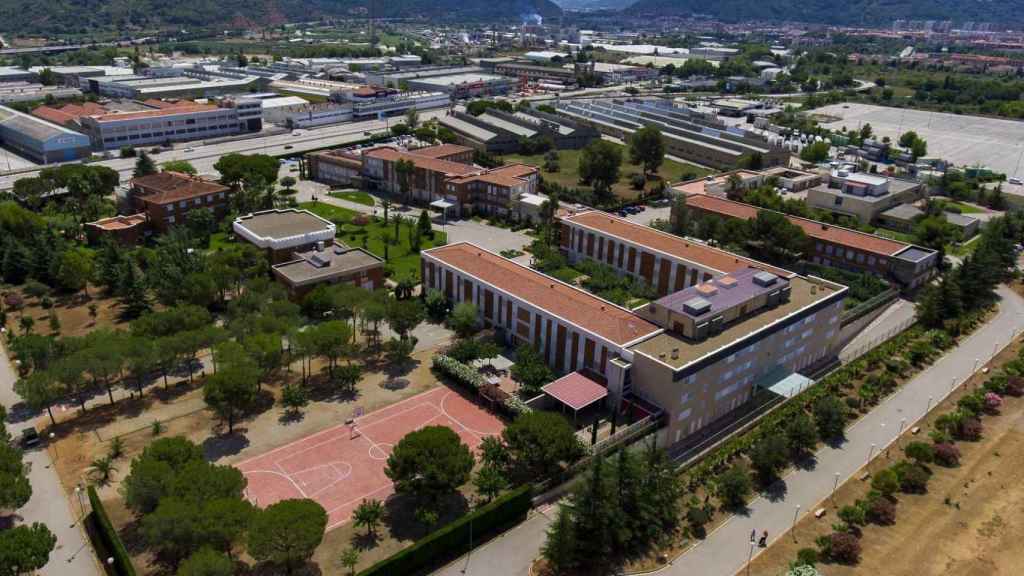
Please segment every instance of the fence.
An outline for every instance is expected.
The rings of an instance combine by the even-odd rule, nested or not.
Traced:
[[[896,299],[899,295],[899,291],[893,288],[891,288],[863,302],[848,310],[843,311],[841,315],[841,326],[845,326],[855,321],[879,307],[884,305]]]
[[[887,341],[910,327],[917,321],[916,317],[910,317],[903,320],[896,325],[885,332],[853,348],[848,347],[839,353],[840,361],[845,364],[853,361],[860,357],[879,345]]]
[[[591,455],[597,455],[608,451],[621,444],[629,443],[634,440],[657,428],[660,424],[661,417],[660,414],[649,415],[626,427],[621,428],[613,435],[602,439],[588,448]]]

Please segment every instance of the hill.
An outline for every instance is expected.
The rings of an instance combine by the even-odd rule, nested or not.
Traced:
[[[1017,0],[997,2],[989,0],[848,0],[844,2],[829,0],[763,0],[757,3],[744,0],[720,0],[711,3],[698,0],[639,0],[626,10],[635,15],[705,15],[724,21],[789,21],[841,25],[889,25],[895,19],[991,22],[1019,27],[1024,21],[1024,2]]]
[[[6,0],[0,3],[0,31],[22,35],[39,34],[87,34],[92,32],[116,30],[127,35],[139,30],[252,28],[300,21],[312,21],[323,18],[366,17],[368,0],[179,0],[171,3],[161,0]],[[561,9],[549,0],[373,0],[375,17],[473,18],[496,20],[521,20],[536,14],[546,18],[560,16]]]

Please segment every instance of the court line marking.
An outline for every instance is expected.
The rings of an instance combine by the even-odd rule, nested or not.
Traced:
[[[253,470],[248,473],[262,473],[274,475],[279,476],[287,480],[292,484],[295,489],[299,491],[300,495],[307,497],[305,493],[302,489],[291,477],[286,474],[272,470],[262,470]]]

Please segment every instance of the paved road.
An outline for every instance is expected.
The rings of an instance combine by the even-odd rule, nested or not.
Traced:
[[[817,466],[811,471],[795,471],[785,478],[788,489],[783,499],[775,501],[759,498],[751,503],[747,516],[736,516],[712,533],[701,543],[657,573],[684,576],[732,576],[743,568],[750,552],[749,537],[752,529],[767,530],[771,541],[783,536],[793,523],[795,514],[801,517],[811,511],[831,493],[838,472],[842,483],[852,477],[864,465],[874,443],[876,454],[896,437],[903,419],[907,428],[923,415],[931,397],[934,405],[949,393],[953,382],[961,383],[979,367],[1007,342],[1010,334],[1024,330],[1024,300],[1008,289],[1000,288],[999,293],[1002,298],[998,314],[960,345],[910,381],[896,393],[847,430],[847,441],[838,448],[825,447],[817,453]],[[525,576],[533,559],[539,554],[549,519],[554,519],[553,511],[543,515],[536,515],[499,538],[475,550],[469,560],[467,569],[465,556],[436,572],[438,576],[476,575]]]
[[[223,155],[230,153],[259,153],[277,155],[288,153],[297,153],[329,146],[337,146],[366,138],[365,132],[381,132],[396,121],[387,119],[356,122],[303,130],[300,135],[294,136],[289,133],[204,145],[200,142],[178,143],[175,149],[155,155],[154,159],[158,164],[173,160],[189,160],[200,174],[217,174],[212,165]],[[135,159],[115,158],[94,163],[118,170],[124,180],[133,171]],[[30,171],[14,174],[0,175],[0,191],[12,188],[15,180],[37,175],[38,171]],[[443,116],[447,110],[441,109],[421,112],[420,116],[422,120]]]
[[[27,505],[17,511],[22,523],[43,522],[57,536],[57,546],[50,556],[49,563],[38,573],[43,576],[99,576],[99,571],[92,548],[88,544],[77,523],[81,512],[77,505],[72,507],[51,465],[51,454],[45,447],[31,450],[25,456],[31,467],[29,478],[34,491]],[[0,345],[0,403],[8,408],[21,401],[12,390],[17,376]],[[9,423],[8,430],[14,435],[20,435],[21,430],[31,424],[33,419]]]

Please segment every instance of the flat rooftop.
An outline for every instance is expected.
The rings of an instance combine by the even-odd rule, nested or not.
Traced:
[[[510,80],[507,77],[483,73],[461,73],[441,76],[434,76],[422,78],[409,78],[409,81],[414,81],[421,84],[427,84],[438,87],[453,86],[461,84],[505,82]]]
[[[352,248],[337,243],[320,251],[314,250],[296,253],[298,259],[273,266],[274,270],[278,272],[294,285],[300,285],[323,280],[383,265],[383,260],[360,248]]]
[[[679,314],[684,314],[698,321],[704,318],[708,318],[765,294],[781,289],[788,285],[789,281],[770,273],[751,269],[747,269],[736,273],[724,276],[672,293],[657,300],[656,304]],[[694,314],[686,309],[686,305],[696,299],[706,302],[709,306],[702,313]],[[755,282],[755,275],[763,275],[768,282],[761,284]]]
[[[481,248],[473,244],[462,242],[428,250],[424,254],[479,280],[493,286],[510,295],[620,346],[659,333],[659,327],[610,302]]]
[[[794,277],[789,280],[791,291],[789,301],[774,308],[763,309],[759,313],[744,317],[730,324],[720,333],[699,342],[688,340],[669,332],[665,332],[630,347],[633,351],[644,354],[668,365],[674,370],[678,370],[719,349],[752,335],[756,332],[784,319],[789,316],[847,290],[844,286],[817,279]],[[678,349],[679,353],[677,358],[672,358],[672,349]]]
[[[239,217],[234,224],[235,228],[242,228],[259,237],[266,239],[284,239],[299,235],[329,230],[333,234],[335,228],[334,224],[306,210],[287,209],[289,210],[272,210],[255,213]]]
[[[723,274],[736,272],[748,268],[755,268],[768,271],[784,278],[795,276],[792,272],[706,245],[653,229],[601,211],[592,210],[565,217],[562,220],[596,231],[628,241],[654,251],[661,252],[675,258],[716,270]]]

